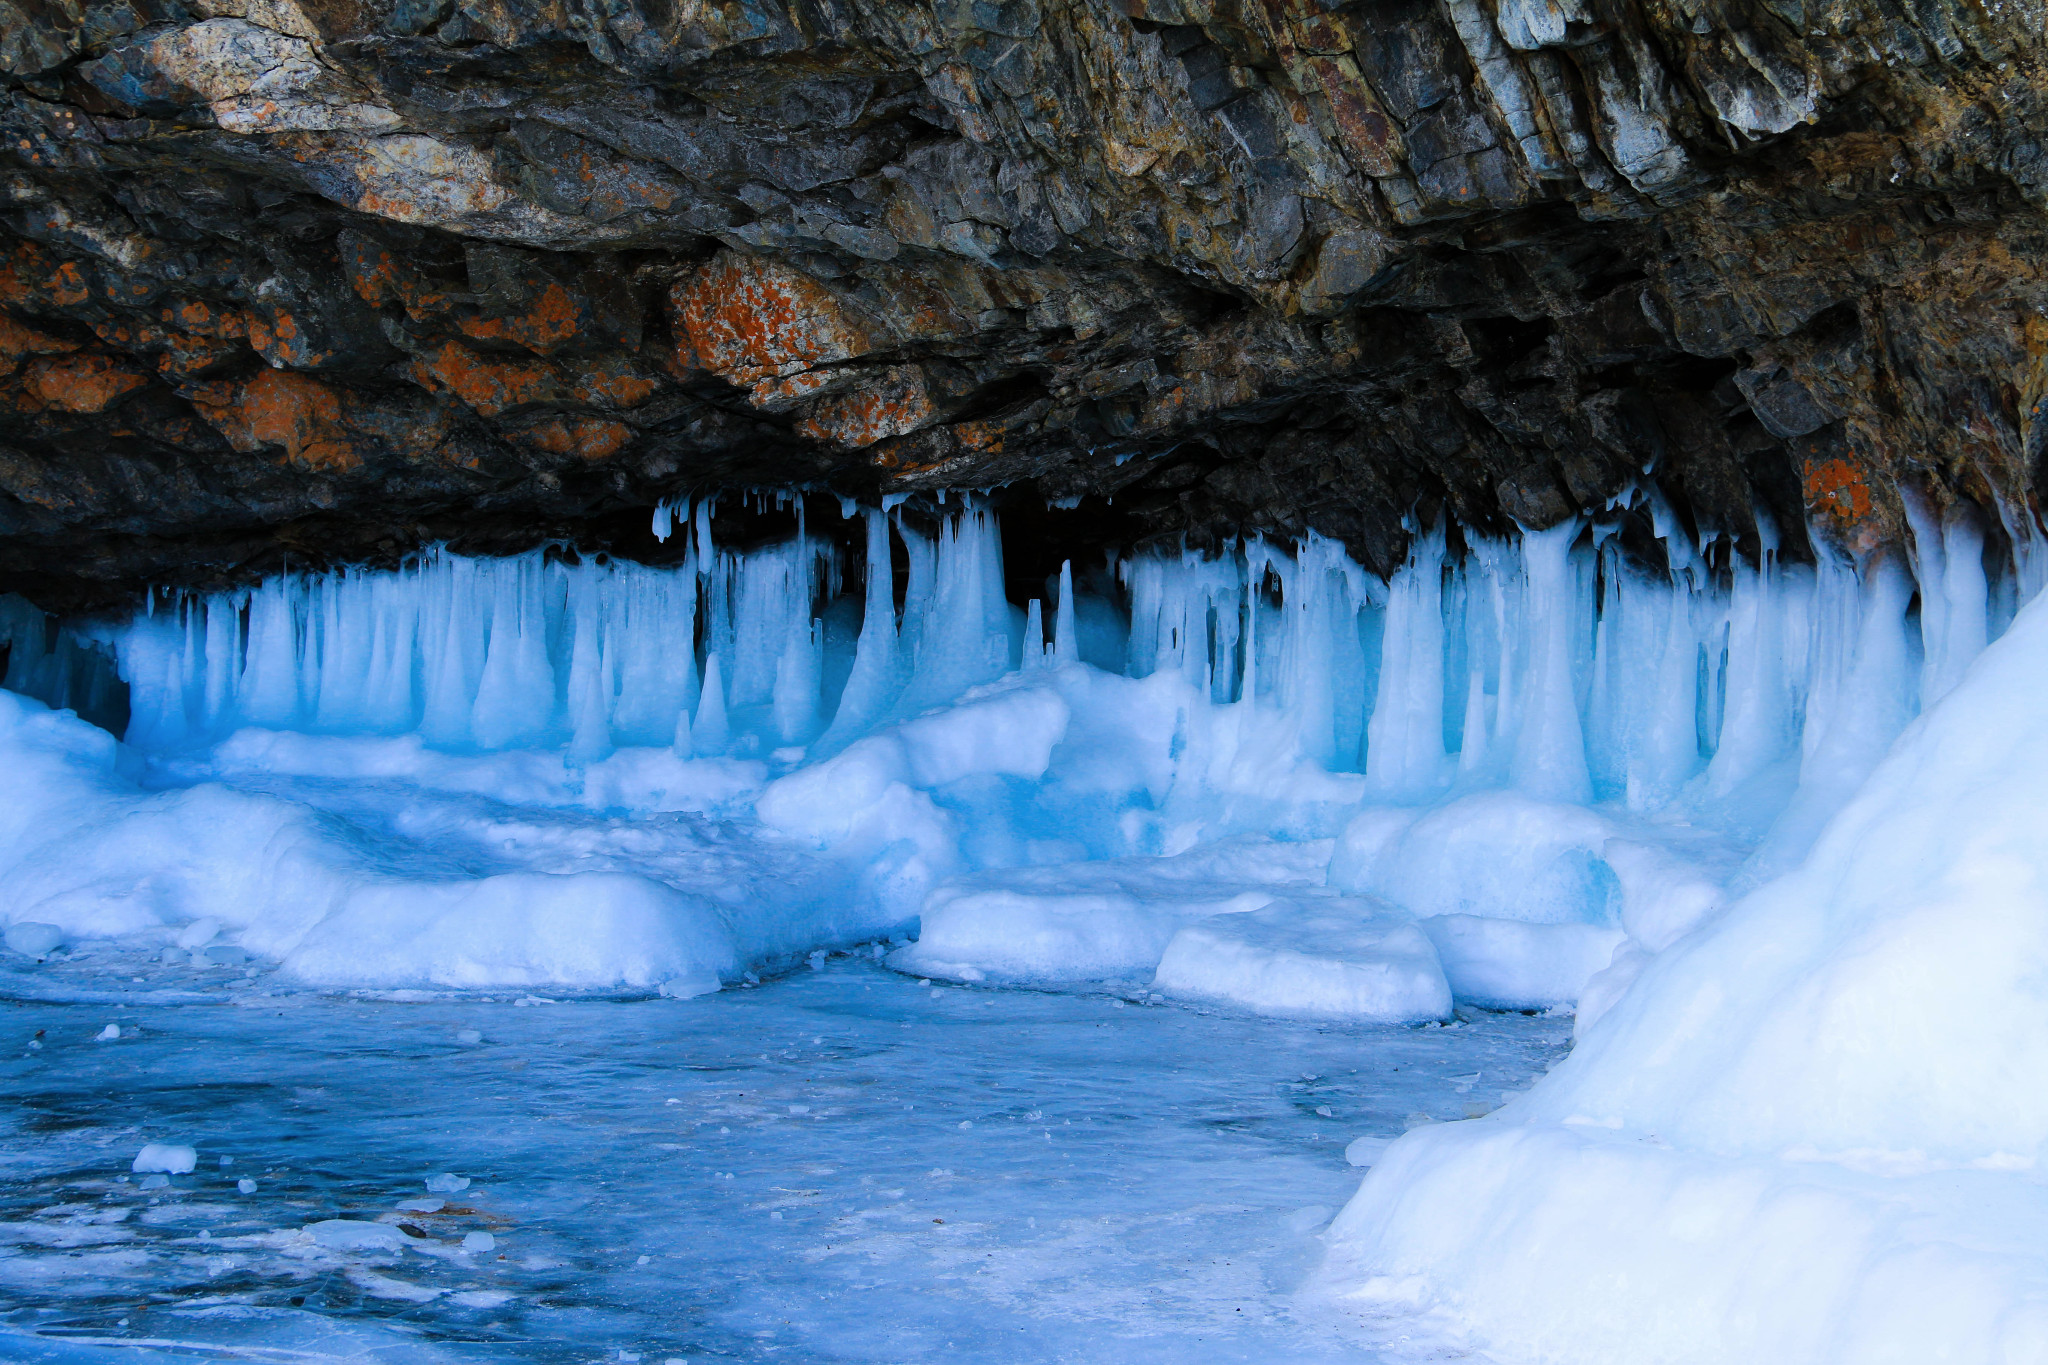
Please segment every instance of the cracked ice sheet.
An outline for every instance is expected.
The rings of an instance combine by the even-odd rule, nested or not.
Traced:
[[[1321,1255],[1320,1224],[1357,1186],[1346,1143],[1489,1109],[1563,1055],[1569,1020],[1485,1015],[1455,1028],[1313,1027],[1079,994],[921,986],[864,961],[842,958],[777,981],[690,1000],[514,1006],[513,997],[408,1003],[311,995],[245,998],[239,1007],[16,1003],[0,1009],[0,1360],[186,1359],[199,1342],[241,1359],[592,1361],[617,1357],[768,1360],[1419,1360],[1438,1355],[1428,1323],[1393,1320],[1368,1328],[1296,1303],[1294,1293]],[[299,1230],[332,1217],[404,1223],[404,1248],[338,1249]],[[199,1169],[148,1192],[127,1167],[145,1140],[194,1144]],[[396,1209],[441,1170],[475,1180],[434,1212]],[[462,1249],[469,1232],[491,1232],[489,1251]],[[112,1020],[126,1037],[91,1041]]]

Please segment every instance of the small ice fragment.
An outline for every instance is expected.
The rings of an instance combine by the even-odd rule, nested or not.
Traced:
[[[1361,1136],[1346,1146],[1345,1155],[1348,1164],[1355,1167],[1368,1167],[1374,1164],[1390,1144],[1391,1139],[1374,1136]]]
[[[400,1250],[408,1240],[396,1227],[381,1223],[356,1220],[330,1219],[308,1225],[305,1229],[321,1247],[338,1250]]]
[[[479,1309],[497,1308],[510,1301],[514,1297],[510,1292],[493,1290],[473,1290],[459,1292],[450,1296],[452,1301],[464,1307]]]
[[[462,1249],[469,1252],[481,1253],[494,1250],[496,1244],[494,1236],[490,1233],[481,1231],[473,1231],[464,1235],[462,1242]]]
[[[206,916],[191,922],[181,929],[177,937],[177,946],[188,951],[200,949],[213,940],[222,928],[222,920],[212,916]]]
[[[971,1121],[962,1120],[957,1126],[961,1130],[966,1130],[970,1129],[974,1126]]]
[[[651,1256],[643,1254],[638,1257],[635,1264],[641,1266],[645,1266],[651,1262]]]
[[[22,921],[8,926],[4,933],[5,945],[13,951],[37,959],[46,958],[63,943],[63,932],[55,926],[40,922]]]
[[[659,993],[662,997],[672,999],[689,999],[719,991],[723,986],[716,973],[707,968],[700,968],[685,975],[664,980],[659,986]]]
[[[931,986],[931,981],[928,979],[920,979],[917,984],[921,988],[927,988]]]
[[[147,1175],[142,1178],[142,1188],[146,1190],[160,1190],[171,1183],[171,1178],[159,1172],[155,1175]]]
[[[1324,1106],[1318,1106],[1315,1111],[1317,1115],[1327,1118],[1333,1116],[1332,1108],[1326,1105]]]
[[[240,946],[228,944],[217,944],[204,948],[198,956],[202,956],[207,964],[218,966],[232,966],[246,964],[250,959],[250,954]]]
[[[1296,1235],[1305,1235],[1317,1229],[1331,1217],[1332,1210],[1326,1206],[1312,1205],[1298,1209],[1287,1217],[1286,1224],[1288,1230]]]
[[[464,1028],[457,1032],[456,1037],[458,1042],[465,1045],[473,1045],[480,1044],[483,1040],[483,1036],[480,1030],[473,1028]]]
[[[239,1193],[246,1195],[256,1193],[258,1188],[258,1183],[252,1178],[243,1177],[236,1182],[236,1187]]]
[[[770,1219],[777,1221],[782,1221],[784,1216],[782,1212],[778,1210],[770,1213]]]
[[[232,1167],[234,1163],[234,1158],[230,1155],[222,1155],[218,1158],[217,1167],[224,1169]]]
[[[821,971],[826,961],[826,954],[822,951],[814,951],[809,955],[807,960],[812,971]]]
[[[117,1040],[123,1035],[119,1025],[111,1023],[106,1025],[100,1033],[95,1036],[94,1041],[106,1041]]]
[[[398,1210],[435,1214],[445,1207],[446,1201],[438,1198],[412,1198],[399,1201],[396,1205]]]
[[[465,1190],[472,1183],[470,1178],[457,1176],[451,1173],[442,1172],[432,1175],[426,1178],[424,1183],[428,1191],[435,1194],[451,1194]]]
[[[811,1111],[808,1105],[800,1104],[792,1104],[788,1106],[788,1112],[792,1115],[802,1115],[807,1114]]]
[[[642,1357],[637,1353],[629,1352],[620,1347],[617,1352],[617,1359],[620,1365],[638,1365]]]
[[[182,965],[189,960],[187,953],[174,945],[163,948],[160,959],[164,965],[171,966]]]
[[[135,1173],[162,1172],[173,1174],[187,1174],[194,1170],[197,1158],[195,1148],[185,1145],[151,1143],[144,1146],[134,1160],[130,1169]]]

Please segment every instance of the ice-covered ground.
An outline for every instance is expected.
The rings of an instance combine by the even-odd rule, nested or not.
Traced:
[[[857,955],[691,1000],[525,1002],[526,994],[407,1001],[305,992],[273,974],[171,966],[105,944],[6,976],[0,1026],[0,1358],[55,1362],[140,1359],[661,1361],[1362,1361],[1436,1358],[1432,1323],[1394,1318],[1368,1324],[1296,1297],[1321,1252],[1320,1231],[1358,1184],[1347,1145],[1493,1109],[1564,1054],[1569,1019],[1482,1014],[1448,1027],[1325,1026],[1262,1020],[1120,994],[922,985]],[[196,1169],[156,1178],[130,1169],[145,1143],[190,1145]],[[444,1172],[473,1183],[441,1194],[424,1182]]]

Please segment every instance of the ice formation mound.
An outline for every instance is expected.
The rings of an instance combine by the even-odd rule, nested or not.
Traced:
[[[2048,608],[2037,602],[1899,742],[1796,870],[1760,888],[1655,959],[1551,1077],[1493,1117],[1411,1133],[1381,1159],[1331,1233],[1330,1286],[1357,1302],[1433,1300],[1455,1311],[1513,1360],[1572,1362],[1809,1361],[1813,1362],[2048,1360],[2048,1195],[2038,1178],[2048,1123],[2048,893],[2048,716],[2039,688],[2048,664]]]
[[[215,925],[187,946],[200,946],[225,929],[245,950],[308,982],[343,984],[649,986],[736,970],[734,939],[715,905],[645,876],[605,871],[464,876],[454,868],[408,871],[360,827],[340,827],[304,803],[207,784],[148,792],[117,772],[115,742],[103,730],[10,693],[0,693],[0,767],[9,777],[0,801],[0,876],[13,922],[57,924],[76,937],[142,935],[171,944],[185,925]]]
[[[679,541],[672,568],[543,552],[493,561],[430,552],[396,571],[280,576],[251,591],[165,598],[128,623],[57,631],[16,603],[0,611],[9,687],[112,716],[124,678],[130,715],[120,756],[81,731],[63,780],[99,802],[24,800],[16,809],[25,889],[0,915],[69,937],[175,935],[192,920],[218,915],[248,952],[319,982],[648,986],[801,956],[816,946],[891,937],[904,969],[970,981],[1150,980],[1179,941],[1165,982],[1238,1009],[1393,1019],[1441,1016],[1435,972],[1455,998],[1504,1008],[1607,1007],[1650,959],[1728,901],[1730,878],[1794,861],[1926,697],[1938,696],[2010,615],[2015,575],[1966,518],[1919,527],[1920,610],[1903,566],[1708,557],[1646,490],[1665,562],[1625,555],[1613,527],[1570,523],[1503,542],[1428,528],[1387,581],[1312,534],[1290,552],[1255,539],[1218,555],[1151,553],[1052,576],[1028,602],[1007,599],[999,526],[985,507],[859,512],[864,554],[808,532],[741,551],[713,543],[708,503],[659,509],[656,532]],[[35,747],[49,726],[17,717],[1,744]]]

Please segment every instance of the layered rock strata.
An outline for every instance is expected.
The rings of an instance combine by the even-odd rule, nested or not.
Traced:
[[[2041,4],[1875,0],[933,0],[0,0],[0,576],[52,606],[106,604],[146,581],[207,582],[309,559],[391,557],[428,538],[491,548],[563,533],[632,548],[657,497],[718,487],[803,484],[857,494],[1007,486],[1051,502],[1109,498],[1133,537],[1320,530],[1384,570],[1404,551],[1404,517],[1546,527],[1652,481],[1695,531],[1747,549],[1815,523],[1852,549],[1896,540],[1909,503],[1973,505],[2010,529],[2029,518],[2048,390],[2048,126]]]

